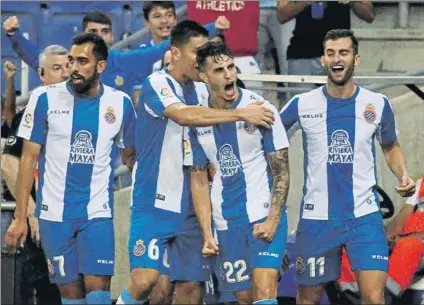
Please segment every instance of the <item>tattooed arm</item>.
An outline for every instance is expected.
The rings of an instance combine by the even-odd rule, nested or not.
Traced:
[[[269,163],[272,173],[273,185],[272,183],[271,203],[268,217],[265,222],[254,225],[254,235],[258,238],[260,238],[270,242],[273,238],[276,230],[280,222],[281,217],[285,207],[289,189],[290,179],[288,149],[284,148],[267,154]]]
[[[208,171],[207,173],[208,165],[202,165],[200,166],[190,166],[191,174],[191,189],[195,212],[200,224],[203,233],[204,239],[204,246],[202,250],[203,255],[206,256],[214,255],[218,254],[218,248],[212,232],[212,227],[211,223],[212,217],[211,203],[209,191]]]

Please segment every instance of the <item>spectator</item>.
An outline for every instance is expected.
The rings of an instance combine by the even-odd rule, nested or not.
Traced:
[[[143,12],[145,24],[145,27],[148,28],[151,34],[151,40],[140,46],[141,48],[152,47],[168,39],[172,29],[175,27],[177,21],[176,16],[175,6],[173,1],[145,1],[143,5]],[[136,107],[138,104],[139,96],[142,85],[146,77],[145,73],[141,73],[135,78],[134,82],[135,86],[134,87],[133,102]],[[153,64],[151,69],[148,74],[155,72],[161,69],[162,64],[162,60],[160,59]]]
[[[278,1],[277,16],[280,23],[284,23],[296,18],[296,23],[287,53],[288,65],[288,73],[291,75],[326,75],[319,58],[323,55],[322,42],[327,32],[333,29],[351,29],[350,10],[352,9],[356,16],[365,21],[370,23],[374,20],[375,14],[372,1],[327,1],[323,2],[309,1]],[[292,87],[306,87],[306,84],[292,85]],[[309,87],[315,87],[312,83]]]
[[[283,24],[280,24],[277,18],[276,9],[277,11],[277,0],[265,0],[260,2],[260,14],[258,36],[258,60],[260,69],[263,73],[265,66],[265,61],[266,55],[272,45],[275,47],[277,55],[276,69],[275,73],[278,73],[284,75],[288,74],[288,67],[286,53],[295,24],[295,19],[291,20]]]
[[[239,72],[243,74],[261,74],[260,69],[254,57],[258,51],[258,39],[257,35],[259,24],[259,3],[256,1],[187,1],[187,18],[201,23],[202,24],[216,19],[219,15],[223,15],[227,17],[231,23],[231,29],[225,32],[226,41],[234,56],[235,63]],[[262,82],[245,81],[247,87],[251,86],[257,88],[262,86]],[[261,94],[260,90],[255,91]]]

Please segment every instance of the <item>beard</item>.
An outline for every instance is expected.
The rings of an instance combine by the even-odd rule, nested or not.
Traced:
[[[99,73],[95,71],[91,77],[87,78],[87,79],[77,73],[72,73],[70,77],[70,83],[72,90],[76,93],[80,94],[84,94],[88,92],[91,88],[93,88],[99,79],[100,75]],[[74,76],[79,77],[82,81],[81,83],[77,83],[75,84],[72,80],[73,75]]]
[[[332,73],[331,67],[330,67],[326,65],[325,68],[327,75],[330,81],[334,84],[338,86],[343,86],[350,81],[353,76],[354,72],[354,65],[352,62],[350,65],[346,66],[343,77],[341,79],[333,76]]]

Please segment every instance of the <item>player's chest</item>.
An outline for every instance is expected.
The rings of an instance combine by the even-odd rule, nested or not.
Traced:
[[[245,159],[250,159],[250,155],[255,155],[258,151],[262,150],[262,135],[258,127],[248,123],[242,122],[237,122],[235,123],[231,123],[216,125],[218,126],[197,128],[197,137],[199,142],[209,159],[219,161],[226,160],[230,161],[236,159],[240,160]]]
[[[58,104],[50,107],[47,113],[47,128],[49,136],[54,137],[71,137],[76,141],[82,137],[92,140],[98,137],[99,133],[105,139],[114,139],[119,132],[122,122],[122,117],[119,113],[118,109],[111,104],[87,101],[83,101],[79,103],[68,103]]]
[[[372,104],[362,103],[360,105],[353,103],[349,105],[338,105],[336,104],[324,109],[317,108],[305,109],[299,113],[299,121],[304,134],[309,142],[320,142],[325,145],[330,142],[336,142],[341,140],[345,142],[354,141],[369,141],[373,136],[377,130],[380,120],[375,108]]]

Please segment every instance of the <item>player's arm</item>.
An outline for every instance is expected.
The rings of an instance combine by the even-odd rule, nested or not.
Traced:
[[[136,153],[135,148],[135,141],[136,119],[136,114],[133,103],[131,101],[128,95],[125,95],[123,105],[124,109],[124,113],[122,125],[121,130],[116,140],[118,146],[121,150],[122,161],[127,167],[131,172],[134,166]]]
[[[396,124],[391,104],[385,96],[384,99],[384,104],[380,123],[377,129],[377,140],[380,142],[386,163],[397,178],[399,182],[399,186],[395,189],[401,196],[408,197],[414,194],[415,190],[415,182],[409,177],[404,154],[402,149],[398,140]]]
[[[288,137],[291,138],[300,127],[299,113],[298,108],[299,101],[299,97],[295,96],[281,109],[280,114],[280,119],[286,131]]]
[[[48,104],[47,95],[45,87],[39,87],[33,91],[20,124],[17,136],[24,139],[23,150],[20,163],[16,185],[16,207],[14,215],[15,219],[10,226],[6,235],[6,242],[10,252],[14,252],[16,244],[19,239],[21,247],[23,247],[27,234],[27,222],[28,204],[34,179],[34,169],[36,165],[41,148],[44,143],[47,130],[47,120]]]
[[[414,214],[414,206],[409,204],[404,204],[399,212],[389,223],[386,229],[386,236],[390,239],[391,239],[402,234],[407,221],[409,217],[413,212]]]
[[[254,232],[255,237],[263,239],[267,241],[271,241],[280,222],[282,215],[285,211],[286,203],[290,182],[290,176],[289,157],[288,150],[289,144],[284,126],[278,117],[278,113],[274,106],[267,102],[269,108],[273,110],[277,115],[277,118],[271,130],[261,130],[263,138],[263,148],[267,156],[268,162],[272,175],[272,182],[270,208],[268,216],[265,222],[254,226]]]
[[[154,75],[150,77],[144,83],[140,101],[144,106],[147,112],[154,117],[159,118],[167,117],[173,120],[181,126],[209,126],[224,123],[239,121],[246,121],[255,125],[263,126],[269,128],[273,121],[274,115],[272,111],[266,108],[261,106],[261,101],[253,104],[246,108],[233,110],[229,109],[214,109],[206,107],[194,106],[188,106],[181,100],[170,86],[165,76],[152,74]]]
[[[278,19],[280,23],[284,23],[294,18],[301,12],[309,5],[310,5],[311,1],[290,1],[284,0],[286,1],[278,1],[277,4],[277,19]]]
[[[348,3],[350,3],[352,10],[357,17],[364,21],[369,22],[367,23],[372,23],[376,16],[374,8],[372,1],[351,1]]]
[[[16,96],[14,83],[14,79],[16,72],[16,67],[10,61],[6,61],[4,65],[5,76],[6,80],[6,88],[4,108],[4,116],[8,126],[10,127],[12,121],[16,114]]]
[[[41,52],[41,49],[23,36],[19,31],[19,19],[15,16],[10,16],[3,24],[3,28],[6,35],[10,40],[12,45],[13,50],[17,53],[24,62],[37,71],[39,66],[38,57]]]
[[[260,102],[257,103],[253,104],[246,108],[240,108],[232,110],[230,109],[214,109],[206,107],[192,106],[188,106],[182,103],[175,103],[165,108],[164,112],[164,116],[170,118],[182,126],[208,126],[239,121],[246,121],[255,125],[262,126],[269,129],[273,121],[274,115],[269,109],[262,107]]]

